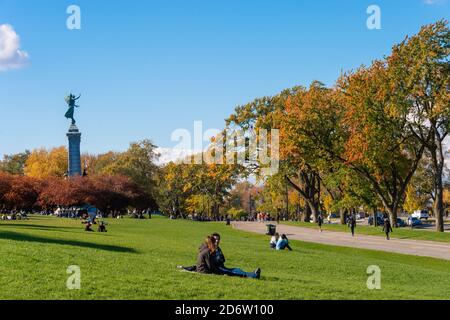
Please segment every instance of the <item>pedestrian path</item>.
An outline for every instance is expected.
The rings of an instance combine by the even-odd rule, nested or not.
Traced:
[[[350,233],[327,231],[320,233],[318,229],[298,227],[279,224],[277,227],[277,232],[288,235],[288,239],[322,244],[339,246],[366,249],[382,251],[435,258],[447,260],[450,260],[450,243],[446,243],[430,241],[403,239],[392,239],[388,241],[383,237],[356,234],[353,238]],[[267,230],[265,223],[251,222],[234,222],[233,227],[239,230],[261,234],[265,234]]]

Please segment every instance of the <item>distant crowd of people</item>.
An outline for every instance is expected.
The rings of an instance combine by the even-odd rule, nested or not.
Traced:
[[[270,214],[265,213],[261,212],[262,213],[257,213],[257,221],[260,222],[267,222],[272,221],[272,219],[270,215]]]
[[[28,218],[28,216],[26,212],[22,211],[16,211],[14,210],[10,212],[6,212],[4,211],[0,212],[0,220],[6,221],[7,220],[11,221],[20,220],[27,220]]]

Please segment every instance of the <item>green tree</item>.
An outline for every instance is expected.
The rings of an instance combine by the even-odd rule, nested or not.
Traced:
[[[159,154],[155,151],[156,147],[150,140],[145,140],[131,144],[128,150],[119,154],[111,152],[99,157],[95,164],[97,173],[112,175],[120,175],[128,177],[134,182],[139,185],[150,195],[154,196],[156,192],[158,173],[159,168],[156,164]]]
[[[25,152],[16,154],[6,155],[4,157],[2,161],[0,161],[0,171],[3,172],[12,174],[23,175],[25,166],[27,160],[30,155],[30,151],[26,150]]]

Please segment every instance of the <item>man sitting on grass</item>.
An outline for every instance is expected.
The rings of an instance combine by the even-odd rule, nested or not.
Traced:
[[[214,233],[212,236],[215,241],[216,252],[214,256],[217,267],[218,268],[217,273],[219,274],[231,276],[236,276],[249,278],[253,278],[260,279],[261,269],[257,268],[254,272],[246,272],[239,268],[228,268],[224,266],[225,258],[221,249],[219,246],[221,238],[218,233]]]

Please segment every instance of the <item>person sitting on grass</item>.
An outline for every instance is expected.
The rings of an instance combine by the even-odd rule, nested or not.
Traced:
[[[287,250],[292,251],[292,249],[289,244],[289,241],[286,235],[284,233],[278,241],[276,245],[276,250],[282,250],[289,249]]]
[[[88,232],[92,232],[95,230],[92,230],[91,226],[93,225],[89,222],[86,223],[85,231]]]
[[[191,272],[208,273],[222,275],[235,276],[259,279],[261,272],[259,268],[253,272],[246,272],[238,268],[228,268],[224,266],[225,258],[221,249],[219,246],[220,242],[220,236],[217,232],[212,235],[207,237],[204,243],[200,247],[196,266],[187,267],[179,266],[177,267],[180,269]]]
[[[225,262],[225,258],[222,251],[219,246],[218,248],[217,246],[217,252],[216,257],[218,265],[219,265],[223,266]],[[196,266],[192,266],[186,267],[182,266],[178,266],[177,268],[182,269],[189,272],[196,272]],[[199,253],[206,249],[207,249],[207,244],[205,240],[199,247]],[[214,240],[220,242],[220,235],[217,233],[213,233],[210,237],[214,238]]]
[[[216,256],[215,258],[216,250],[215,239],[211,236],[207,236],[204,243],[205,247],[199,253],[197,259],[196,272],[206,274],[218,274],[218,267],[216,261]]]
[[[213,241],[212,246],[213,253],[212,251],[209,257],[211,260],[210,264],[212,267],[212,273],[220,275],[224,275],[238,277],[260,279],[261,269],[257,268],[254,272],[246,272],[239,268],[229,268],[225,267],[224,262],[225,264],[225,258],[222,251],[219,246],[221,238],[219,234],[216,233],[209,237]],[[207,243],[208,248],[210,248],[209,244]],[[197,271],[199,267],[197,264]]]
[[[272,249],[276,249],[276,246],[279,239],[280,238],[279,233],[277,233],[273,236],[272,237],[270,241],[270,248]]]
[[[99,224],[98,228],[98,232],[107,232],[106,225],[104,221],[101,221]]]
[[[190,266],[186,267],[182,266],[177,266],[178,269],[182,269],[189,272],[195,272],[197,271],[197,267],[195,264],[194,266]],[[198,249],[198,253],[200,254],[203,250],[207,249],[207,244],[206,240],[202,243],[201,243]]]

